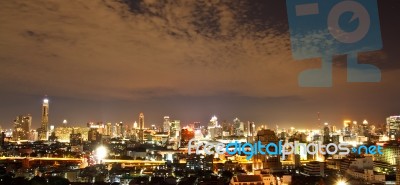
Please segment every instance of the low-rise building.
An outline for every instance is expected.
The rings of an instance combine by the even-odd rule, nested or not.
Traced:
[[[362,181],[372,182],[376,181],[380,182],[384,182],[385,180],[385,175],[380,173],[378,173],[372,170],[366,170],[368,169],[362,170],[349,169],[345,172],[349,175],[354,178],[364,180]]]
[[[230,185],[264,185],[263,179],[261,175],[239,175],[232,177],[231,182],[230,180]]]
[[[324,172],[325,164],[324,162],[314,161],[310,161],[312,162],[307,163],[305,167],[304,168],[304,173],[309,176],[324,176]]]

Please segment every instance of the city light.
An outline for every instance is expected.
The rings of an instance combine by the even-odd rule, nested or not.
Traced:
[[[274,185],[307,184],[347,185],[358,184],[400,184],[400,88],[398,81],[400,74],[400,57],[397,29],[400,6],[400,1],[356,0],[300,0],[238,2],[213,0],[193,1],[122,0],[118,1],[53,1],[39,4],[35,1],[0,1],[0,83],[2,88],[0,100],[0,184],[79,184],[83,185],[104,184],[177,184]]]
[[[107,156],[107,152],[108,152],[106,147],[102,146],[99,146],[95,151],[95,156],[100,164],[102,160]]]
[[[347,185],[347,182],[343,180],[338,180],[340,181],[337,181],[336,185]]]

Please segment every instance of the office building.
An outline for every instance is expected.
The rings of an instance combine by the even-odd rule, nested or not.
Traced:
[[[304,173],[309,176],[324,176],[324,169],[325,163],[317,161],[312,161],[308,163],[307,163],[305,167],[304,168]]]
[[[187,156],[186,161],[186,166],[188,169],[195,170],[212,170],[213,168],[213,155],[201,155],[191,154]]]
[[[58,140],[58,141],[63,142],[70,142],[70,136],[72,132],[72,127],[69,127],[63,126],[61,127],[56,127],[54,133],[55,131],[55,135]]]
[[[163,127],[163,132],[170,132],[170,127],[171,125],[169,116],[164,116]]]
[[[244,136],[244,123],[242,122],[237,118],[236,117],[233,121],[233,125],[234,131],[233,131],[234,133],[233,134],[237,136]]]
[[[396,157],[400,156],[400,145],[397,143],[393,143],[391,144],[387,144],[384,146],[383,147],[383,152],[380,156],[379,154],[375,155],[375,160],[387,163],[391,165],[395,165],[396,163]]]
[[[370,137],[370,128],[368,124],[368,121],[366,120],[365,119],[361,125],[359,125],[359,135],[361,136]]]
[[[101,140],[101,136],[97,129],[93,128],[90,128],[89,132],[88,130],[88,141],[92,142],[93,143],[97,143]]]
[[[19,117],[18,115],[14,121],[13,139],[14,141],[23,140],[29,140],[31,124],[32,124],[32,116],[30,115],[25,116],[21,115]]]
[[[105,131],[104,135],[108,136],[112,136],[112,123],[107,123],[105,126]]]
[[[326,123],[324,124],[323,133],[323,143],[325,144],[329,144],[331,139],[330,136],[330,131],[328,123]]]
[[[139,138],[139,142],[144,142],[144,115],[145,114],[141,113],[139,115],[139,124],[138,122],[139,126],[139,135],[138,133]]]
[[[388,136],[390,140],[399,140],[400,138],[400,116],[391,116],[387,118],[386,127],[386,131]]]
[[[170,131],[170,137],[179,137],[180,135],[181,127],[180,120],[175,120],[171,122]]]
[[[125,135],[125,130],[123,122],[118,122],[120,123],[115,123],[113,135],[113,137],[123,138]]]
[[[280,160],[280,155],[263,155],[259,153],[253,156],[253,164],[254,169],[263,169],[268,168],[272,170],[273,171],[278,171],[282,169],[282,164]],[[269,129],[263,129],[258,131],[256,136],[255,141],[256,142],[260,141],[262,145],[268,145],[266,144],[273,143],[278,144],[279,140],[274,131]],[[278,151],[278,149],[276,148],[271,147],[270,149],[269,147],[269,151]]]
[[[247,124],[246,130],[247,136],[249,138],[250,138],[254,137],[256,134],[255,123],[253,122],[248,121]],[[253,139],[249,139],[251,140]]]
[[[82,134],[80,133],[71,133],[70,136],[70,144],[71,146],[75,146],[82,145],[83,139]]]
[[[49,101],[46,97],[45,99],[43,99],[42,107],[41,122],[41,126],[40,130],[39,135],[40,140],[47,140],[49,135]]]
[[[145,128],[144,123],[144,115],[145,114],[141,113],[139,115],[139,129],[144,129]]]
[[[81,135],[81,139],[84,141],[87,141],[88,139],[89,132],[90,128],[86,127],[74,127],[71,129],[73,129],[72,133],[75,134],[79,134]]]
[[[264,183],[263,179],[261,175],[239,175],[232,177],[232,178],[230,182],[231,185],[264,185]]]
[[[219,126],[218,119],[216,116],[213,116],[210,120],[210,121],[207,128],[208,130],[208,134],[211,139],[216,139],[214,138],[218,137],[222,136],[222,128],[220,124]]]

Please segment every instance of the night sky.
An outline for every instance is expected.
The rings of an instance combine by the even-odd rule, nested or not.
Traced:
[[[400,0],[378,0],[384,49],[378,51],[361,53],[359,61],[374,64],[382,70],[382,81],[378,83],[346,83],[346,64],[344,55],[335,57],[333,75],[333,88],[307,88],[298,86],[298,74],[305,69],[319,67],[320,59],[293,60],[291,54],[285,0],[204,0],[200,1],[168,0],[73,0],[66,1],[27,0],[1,0],[0,6],[0,124],[3,128],[11,128],[16,115],[32,113],[34,129],[40,125],[41,101],[46,94],[50,100],[50,124],[60,125],[65,118],[72,125],[82,125],[90,121],[117,122],[122,121],[130,125],[137,120],[140,112],[144,112],[146,126],[162,123],[163,116],[168,115],[173,119],[179,119],[185,124],[195,121],[206,123],[214,114],[221,120],[232,121],[236,116],[243,121],[252,121],[273,127],[317,128],[317,111],[322,120],[341,127],[343,119],[361,120],[366,119],[371,123],[382,124],[387,116],[400,114],[400,71],[399,22]]]

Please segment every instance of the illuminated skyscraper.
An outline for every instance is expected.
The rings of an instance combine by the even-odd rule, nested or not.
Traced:
[[[214,127],[218,125],[218,118],[215,116],[213,116],[210,121],[208,126],[210,127]]]
[[[65,142],[70,142],[70,136],[72,133],[73,128],[71,127],[63,126],[59,126],[61,127],[56,127],[54,131],[55,133],[55,135],[58,141]]]
[[[344,120],[343,125],[344,123],[343,133],[344,135],[349,136],[351,133],[351,128],[352,124],[350,120]]]
[[[144,142],[144,115],[145,114],[141,113],[139,115],[139,142]]]
[[[396,140],[400,139],[400,116],[391,116],[387,118],[387,122],[386,129],[388,136],[390,140]]]
[[[139,118],[139,127],[140,129],[144,129],[144,114],[142,113],[140,113]]]
[[[248,121],[247,124],[247,137],[252,137],[256,135],[255,130],[255,123],[253,122]]]
[[[234,134],[237,136],[243,136],[244,134],[244,123],[242,122],[237,118],[236,117],[233,121],[234,130]]]
[[[170,127],[171,125],[169,116],[164,116],[163,128],[163,132],[169,132],[170,131]]]
[[[264,155],[260,153],[258,153],[253,156],[253,167],[256,169],[263,169],[268,168],[272,170],[281,169],[282,169],[282,165],[280,161],[280,155]],[[277,147],[279,140],[279,139],[274,131],[269,129],[262,129],[257,132],[256,136],[255,141],[259,142],[260,140],[261,144],[266,145],[270,143],[275,143]],[[280,149],[277,149],[272,146],[269,151],[277,151]],[[263,152],[265,152],[265,149],[263,149]]]
[[[175,120],[171,122],[170,131],[170,137],[179,137],[180,135],[181,128],[180,121],[181,120]]]
[[[361,125],[359,125],[359,135],[361,136],[370,137],[370,131],[368,123],[367,119],[366,121],[365,119]]]
[[[400,145],[395,142],[396,143],[387,144],[384,146],[383,153],[380,155],[376,155],[374,156],[375,160],[387,163],[394,166],[395,164],[396,166],[396,157],[400,156]]]
[[[112,135],[112,123],[107,123],[105,126],[105,135],[110,136]]]
[[[119,122],[121,123],[115,123],[115,127],[116,135],[115,137],[123,137],[123,122]]]
[[[222,128],[218,123],[218,118],[215,116],[213,116],[210,121],[207,128],[208,128],[208,132],[211,139],[216,139],[214,138],[218,137],[222,136]]]
[[[21,115],[16,117],[16,121],[15,119],[14,121],[13,140],[17,141],[20,140],[29,140],[30,131],[32,120],[32,116],[29,115],[25,116],[24,116]]]
[[[119,130],[120,133],[120,137],[124,138],[126,135],[126,125],[123,124],[123,122],[120,122],[119,126],[120,124],[120,129],[119,127],[120,131]]]
[[[323,143],[325,144],[329,144],[330,142],[330,131],[328,123],[326,123],[324,124],[323,133]]]
[[[49,116],[49,101],[46,97],[45,99],[43,99],[42,109],[41,122],[40,136],[39,136],[41,140],[46,140],[48,139],[49,123],[48,114]]]

